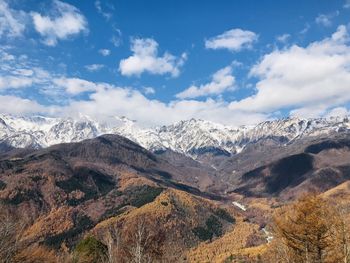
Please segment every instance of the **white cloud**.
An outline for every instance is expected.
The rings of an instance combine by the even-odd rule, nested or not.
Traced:
[[[161,75],[165,74],[169,74],[174,77],[178,76],[180,73],[180,68],[184,63],[188,57],[184,52],[180,58],[176,57],[167,52],[162,56],[158,56],[158,43],[152,39],[148,38],[146,39],[133,39],[131,42],[131,48],[133,55],[127,58],[120,61],[119,69],[122,75],[130,76],[133,75],[140,76],[142,73],[147,72],[151,74],[157,74]]]
[[[218,71],[212,75],[211,82],[203,85],[198,86],[192,85],[187,89],[177,94],[176,97],[181,99],[190,98],[202,97],[203,96],[217,95],[221,94],[226,91],[234,89],[235,79],[232,73],[232,67],[228,66]]]
[[[350,115],[350,113],[348,109],[344,107],[337,107],[335,108],[334,108],[327,113],[326,117],[330,118],[331,117],[345,117]]]
[[[290,112],[290,116],[294,117],[307,118],[312,118],[322,116],[326,113],[327,109],[328,108],[324,105],[309,105],[311,106],[305,105],[307,106],[291,110]]]
[[[93,72],[95,72],[100,70],[105,66],[102,64],[92,64],[90,65],[86,65],[85,67],[88,71]]]
[[[155,89],[151,87],[143,87],[143,92],[147,95],[151,94],[155,94]]]
[[[289,111],[290,115],[308,117],[338,115],[347,113],[345,106],[350,102],[350,49],[348,32],[345,26],[340,26],[332,36],[321,41],[312,43],[305,47],[301,47],[296,45],[266,54],[251,70],[250,75],[258,78],[255,94],[239,101],[227,102],[220,96],[199,100],[191,99],[198,97],[216,95],[220,94],[235,87],[235,80],[232,74],[232,65],[216,72],[208,82],[188,89],[177,95],[177,99],[169,102],[164,102],[146,97],[147,94],[153,94],[154,88],[146,87],[137,90],[131,87],[122,87],[104,83],[95,83],[84,79],[64,77],[44,70],[32,61],[28,61],[24,56],[15,56],[5,52],[10,50],[0,47],[0,56],[3,60],[0,64],[0,88],[4,94],[10,85],[15,90],[11,93],[21,94],[21,88],[32,86],[34,98],[38,98],[36,92],[47,95],[48,100],[56,98],[57,93],[64,102],[56,100],[49,107],[32,100],[10,95],[0,97],[0,112],[5,112],[17,114],[34,113],[74,116],[82,113],[101,119],[113,116],[126,116],[131,119],[135,119],[145,126],[167,124],[190,118],[199,118],[232,125],[253,124],[268,119],[278,111]],[[139,43],[136,39],[132,46],[133,55],[123,61],[133,58],[140,59],[135,68],[127,68],[124,75],[139,75],[143,73],[178,75],[181,65],[186,61],[186,56],[178,58],[166,53],[162,55],[158,55],[158,44],[152,39],[139,39]],[[83,93],[85,96],[75,96]]]
[[[320,116],[328,118],[335,117],[342,117],[349,116],[350,114],[350,113],[347,108],[343,107],[336,107],[332,108],[332,107],[328,108],[327,105],[315,105],[317,106],[310,107],[306,107],[293,110],[289,114],[294,117],[309,118],[319,117]]]
[[[76,7],[58,0],[54,0],[53,5],[52,14],[49,16],[42,15],[36,12],[32,12],[31,14],[34,24],[36,30],[40,35],[44,37],[43,43],[50,46],[55,46],[58,40],[63,40],[78,34],[82,32],[87,32],[87,20]]]
[[[44,112],[48,113],[45,107],[41,105],[34,101],[28,99],[24,99],[19,97],[6,95],[0,95],[0,112],[2,113],[17,114],[29,114],[33,113]]]
[[[337,16],[339,15],[339,11],[334,12],[329,14],[320,14],[316,17],[315,22],[320,25],[327,27],[330,27],[332,24],[332,19]]]
[[[46,85],[51,81],[52,77],[50,73],[37,66],[37,62],[29,61],[25,55],[15,56],[9,53],[10,48],[0,48],[0,55],[1,59],[0,68],[0,90],[6,90],[17,89],[17,94],[20,89],[27,88],[35,86]]]
[[[98,85],[92,82],[77,78],[70,78],[60,77],[62,78],[57,78],[53,80],[54,84],[61,88],[64,88],[67,93],[74,95],[89,91],[95,91],[98,87]]]
[[[258,35],[251,31],[247,31],[240,29],[234,29],[227,31],[222,34],[215,37],[209,39],[205,41],[205,47],[209,49],[227,49],[233,52],[234,51],[239,51],[243,49],[251,48],[253,43],[258,40]]]
[[[109,56],[111,53],[112,52],[108,49],[101,49],[98,51],[100,55],[101,54],[103,56]]]
[[[0,97],[0,112],[4,112],[16,114],[30,114],[34,113],[55,116],[78,116],[84,114],[102,120],[110,121],[113,116],[125,116],[131,119],[135,119],[143,126],[170,124],[177,121],[193,118],[199,118],[233,125],[252,124],[266,119],[267,115],[258,113],[247,113],[243,111],[234,111],[229,109],[229,103],[224,101],[219,98],[200,101],[192,100],[175,100],[167,102],[147,98],[147,93],[152,94],[154,90],[147,86],[139,90],[129,87],[122,87],[104,83],[97,83],[83,79],[67,77],[47,71],[37,66],[36,62],[24,57],[18,57],[6,52],[0,46],[0,56],[9,59],[0,63],[0,76],[13,76],[32,79],[33,85],[30,89],[31,99],[23,99],[19,96],[27,96],[19,89],[1,92],[9,92],[17,94],[17,96]],[[45,103],[39,104],[36,100],[42,99]]]
[[[67,78],[53,79],[53,86],[51,86],[45,91],[45,95],[55,97],[62,93],[66,99],[69,95],[76,95],[86,91],[90,91],[88,99],[77,99],[73,97],[65,100],[63,104],[58,100],[53,100],[54,104],[47,106],[40,104],[34,100],[24,99],[14,96],[0,96],[0,112],[16,114],[28,114],[35,113],[54,116],[68,116],[73,117],[82,114],[88,115],[94,118],[107,121],[114,116],[125,116],[131,119],[136,119],[140,125],[147,126],[170,124],[181,120],[193,118],[199,118],[232,125],[253,124],[266,119],[266,115],[258,113],[249,113],[230,110],[227,102],[219,100],[208,99],[204,101],[188,100],[176,100],[165,103],[155,99],[148,99],[139,91],[129,87],[121,87],[115,86],[105,83],[95,83],[82,79]]]
[[[53,113],[62,115],[77,116],[82,113],[101,120],[115,116],[125,116],[131,119],[136,119],[142,126],[148,126],[170,124],[182,120],[193,118],[199,118],[233,125],[250,124],[256,123],[266,119],[266,115],[258,113],[249,113],[238,111],[233,111],[229,109],[226,102],[210,99],[204,101],[186,100],[173,101],[166,103],[153,99],[148,99],[140,92],[131,88],[111,86],[107,84],[104,88],[102,82],[99,89],[89,95],[89,100],[71,101],[69,105],[65,107],[56,107]]]
[[[233,110],[239,110],[249,112],[261,112],[270,113],[277,110],[285,109],[289,109],[292,115],[296,115],[319,116],[324,114],[330,109],[344,104],[350,101],[350,56],[349,35],[345,26],[338,26],[337,31],[330,37],[318,42],[311,43],[305,48],[294,45],[288,49],[278,50],[264,56],[262,60],[252,68],[250,74],[260,79],[256,85],[256,94],[241,100],[232,102],[229,107]]]
[[[15,89],[28,87],[32,85],[33,84],[33,80],[30,78],[23,76],[0,76],[0,90],[9,89]]]
[[[281,35],[280,35],[276,37],[277,41],[281,42],[282,43],[286,43],[291,36],[290,34],[283,34]]]
[[[1,1],[0,2],[0,37],[17,37],[22,36],[23,33],[25,29],[25,20],[26,16],[25,12],[21,11],[14,10],[10,8],[7,1],[3,0]]]
[[[33,75],[34,73],[35,72],[31,69],[21,68],[17,68],[19,69],[15,69],[13,72],[13,74],[18,75],[24,76],[28,76],[28,77]]]

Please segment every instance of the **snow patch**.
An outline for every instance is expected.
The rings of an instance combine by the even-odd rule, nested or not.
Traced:
[[[232,204],[237,207],[244,211],[248,210],[247,209],[246,206],[238,202],[234,201],[233,200]]]
[[[266,240],[269,244],[271,242],[273,238],[272,234],[268,231],[267,230],[265,227],[263,228],[262,229],[262,230],[266,237]]]

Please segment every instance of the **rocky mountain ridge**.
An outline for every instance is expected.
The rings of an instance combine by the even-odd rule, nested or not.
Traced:
[[[284,145],[306,137],[312,137],[350,130],[350,123],[348,117],[340,117],[311,119],[291,118],[263,122],[253,126],[243,126],[239,127],[227,126],[203,120],[193,119],[183,121],[170,125],[151,128],[141,128],[137,123],[126,118],[115,118],[115,125],[109,125],[85,116],[78,118],[52,118],[40,116],[28,117],[1,114],[0,119],[0,144],[17,148],[44,148],[56,144],[74,142],[96,137],[103,134],[117,134],[125,137],[139,144],[152,152],[162,152],[169,149],[175,152],[181,153],[196,159],[200,155],[207,154],[229,156],[240,152],[247,146],[267,139],[279,145]]]

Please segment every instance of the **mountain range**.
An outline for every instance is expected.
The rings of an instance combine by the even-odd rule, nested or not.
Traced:
[[[130,231],[144,222],[160,239],[156,249],[162,251],[161,260],[168,262],[259,262],[259,255],[263,254],[272,238],[269,227],[276,208],[289,203],[306,193],[317,192],[329,199],[343,204],[347,211],[350,198],[350,123],[348,118],[310,119],[290,118],[260,123],[254,126],[232,127],[201,120],[192,119],[171,125],[151,128],[142,128],[137,123],[126,118],[115,118],[115,124],[108,125],[85,116],[77,119],[63,118],[13,116],[2,114],[0,120],[0,216],[8,214],[25,221],[26,227],[20,234],[20,247],[27,248],[43,247],[55,251],[55,255],[73,254],[80,240],[92,236],[107,246],[112,235],[118,234],[118,240],[129,243]],[[69,262],[56,260],[46,262]]]
[[[243,126],[239,127],[227,126],[207,121],[196,119],[185,120],[171,125],[148,128],[142,128],[136,122],[123,117],[114,118],[113,125],[98,121],[86,116],[78,118],[52,118],[40,116],[31,117],[6,115],[2,114],[0,118],[0,143],[2,147],[29,148],[38,149],[61,143],[77,142],[86,139],[90,139],[105,134],[117,134],[125,137],[137,143],[143,147],[155,153],[171,150],[200,160],[201,156],[208,154],[216,156],[231,156],[240,152],[248,146],[262,141],[267,140],[279,145],[286,145],[305,138],[324,136],[350,130],[349,117],[341,117],[310,119],[292,118],[262,122],[254,126]]]

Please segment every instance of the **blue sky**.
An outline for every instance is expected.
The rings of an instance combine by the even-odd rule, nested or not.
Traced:
[[[258,0],[232,1],[188,1],[93,0],[77,1],[0,0],[0,111],[13,114],[33,114],[77,116],[81,114],[108,119],[114,116],[125,116],[145,125],[166,124],[189,118],[200,118],[232,125],[250,124],[265,120],[290,116],[307,117],[317,117],[348,114],[350,98],[350,55],[349,34],[350,2],[342,0],[304,1],[262,1]]]

